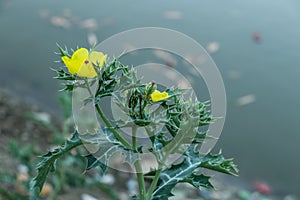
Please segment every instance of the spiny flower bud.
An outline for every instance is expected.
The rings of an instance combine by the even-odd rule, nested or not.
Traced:
[[[151,94],[157,89],[157,85],[156,85],[155,81],[151,81],[148,85],[147,83],[146,90],[146,94],[147,96]]]

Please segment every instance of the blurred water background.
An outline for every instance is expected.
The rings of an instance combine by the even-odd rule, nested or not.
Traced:
[[[240,179],[248,182],[263,181],[269,184],[279,193],[299,193],[300,183],[300,161],[299,157],[300,145],[299,111],[300,95],[299,91],[300,77],[300,2],[296,0],[264,0],[241,1],[235,0],[219,1],[215,0],[205,1],[181,1],[177,0],[169,1],[121,1],[101,1],[97,0],[83,1],[76,0],[70,1],[53,0],[49,1],[29,0],[0,0],[0,84],[2,88],[7,88],[18,94],[34,101],[52,111],[58,112],[57,92],[60,87],[57,81],[53,80],[54,73],[48,68],[60,66],[52,62],[59,58],[52,53],[56,50],[56,43],[70,47],[82,46],[89,47],[88,41],[96,38],[101,41],[114,34],[133,28],[149,26],[169,28],[182,32],[193,38],[208,49],[222,74],[226,89],[228,104],[226,121],[223,133],[214,150],[222,149],[226,157],[234,157],[240,169]]]

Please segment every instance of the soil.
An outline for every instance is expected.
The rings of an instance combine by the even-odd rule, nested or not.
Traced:
[[[27,116],[33,112],[46,114],[44,111],[33,104],[20,99],[17,95],[13,94],[6,90],[0,89],[0,161],[0,174],[6,174],[12,177],[16,176],[19,166],[23,163],[18,159],[14,158],[10,150],[9,146],[12,141],[21,146],[24,146],[30,144],[34,144],[33,160],[38,160],[38,155],[34,153],[35,152],[47,152],[52,146],[50,142],[53,135],[49,130],[36,121]],[[101,200],[105,200],[109,199],[101,190],[94,188],[76,188],[76,190],[71,188],[67,191],[66,191],[57,198],[59,200],[80,200],[82,199],[81,195],[85,193],[96,197]],[[19,187],[4,182],[0,184],[0,189],[8,191],[9,193],[20,192]],[[50,115],[49,115],[52,122],[57,125],[59,124],[58,119]],[[0,200],[7,199],[0,194]]]

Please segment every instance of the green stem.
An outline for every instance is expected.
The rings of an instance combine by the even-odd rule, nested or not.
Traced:
[[[139,188],[140,199],[142,200],[146,200],[146,190],[144,181],[144,177],[142,172],[142,168],[141,165],[140,160],[137,160],[134,165],[135,165],[137,176],[137,177]]]
[[[111,124],[109,120],[106,117],[101,108],[98,104],[95,104],[96,109],[98,113],[106,125],[109,129],[114,135],[126,148],[130,149],[133,147],[119,134]],[[86,85],[89,93],[91,97],[95,97],[94,96],[91,90],[89,83],[87,79],[84,79]]]
[[[142,200],[146,200],[146,190],[145,185],[144,178],[141,165],[139,158],[135,163],[134,166],[135,164],[136,174],[137,172],[137,177],[139,188],[140,199]],[[135,125],[133,128],[132,126],[132,136],[134,137],[133,144],[133,148],[135,151],[136,147],[136,133],[137,129]]]
[[[160,175],[162,171],[162,168],[159,168],[156,172],[153,180],[150,186],[146,195],[146,199],[149,200],[151,199],[152,195],[153,192],[156,186],[159,179]]]
[[[94,105],[96,106],[97,111],[103,120],[107,127],[122,144],[128,149],[132,149],[132,148],[131,144],[126,141],[115,129],[111,124],[104,114],[102,110],[98,104]]]
[[[150,200],[152,197],[153,192],[155,189],[157,185],[159,178],[164,166],[167,159],[169,155],[169,151],[168,153],[167,151],[162,161],[159,163],[158,168],[156,171],[154,178],[149,188],[146,196],[146,200]]]
[[[136,151],[137,151],[137,147],[136,140],[137,142],[136,138],[136,135],[137,127],[134,125],[133,124],[132,131],[132,149]]]
[[[90,85],[87,78],[84,78],[84,81],[87,87],[89,93],[92,99],[94,96],[91,89]]]
[[[155,140],[154,136],[153,131],[152,133],[146,125],[145,129],[148,136],[152,143],[153,146],[154,142],[154,138]]]

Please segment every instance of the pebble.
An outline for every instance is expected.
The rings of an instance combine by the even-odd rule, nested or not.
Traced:
[[[246,95],[241,97],[237,99],[237,105],[240,106],[244,106],[255,102],[256,100],[256,98],[254,94],[248,94],[250,95]]]
[[[28,173],[29,172],[29,168],[25,165],[21,164],[20,163],[17,167],[18,172],[21,173]]]
[[[96,20],[94,18],[90,18],[90,19],[83,20],[81,23],[81,28],[87,29],[90,30],[96,30],[98,28],[98,24]]]
[[[208,52],[212,54],[213,53],[215,53],[219,50],[220,46],[218,42],[214,41],[215,42],[210,42],[206,47],[206,49]]]
[[[115,182],[115,177],[111,174],[106,174],[101,178],[101,182],[109,185],[113,185]]]
[[[247,191],[243,190],[242,190],[238,192],[238,197],[242,200],[247,200],[251,197],[251,193]]]
[[[258,182],[259,183],[255,183],[254,186],[256,190],[257,191],[264,195],[270,195],[271,193],[271,188],[266,184]]]
[[[135,179],[130,179],[129,181],[128,179],[126,186],[127,184],[127,188],[129,192],[129,193],[133,195],[133,194],[137,194],[137,183]]]
[[[228,71],[227,75],[229,79],[235,80],[240,78],[241,77],[241,73],[237,71],[233,70],[229,70],[231,71]]]
[[[42,190],[41,191],[41,196],[43,197],[47,197],[53,192],[53,188],[52,185],[48,184],[50,183],[45,183],[43,186]]]
[[[50,114],[49,114],[45,112],[34,112],[33,115],[38,119],[44,122],[49,123],[51,122],[51,118]]]
[[[57,16],[53,16],[50,21],[51,21],[52,25],[56,26],[57,27],[65,28],[66,29],[70,28],[71,24],[68,19],[67,19],[63,17]]]
[[[262,38],[260,33],[256,32],[255,31],[252,35],[252,39],[256,42],[258,43],[261,42]]]
[[[29,174],[27,173],[18,173],[17,176],[17,182],[21,183],[22,182],[28,181],[29,179]]]
[[[165,11],[164,14],[163,14],[166,19],[181,19],[182,17],[182,13],[178,11]]]
[[[88,33],[87,37],[89,45],[91,46],[95,46],[98,42],[98,39],[95,33]]]
[[[289,195],[285,196],[283,200],[298,200],[298,198],[292,195]]]

